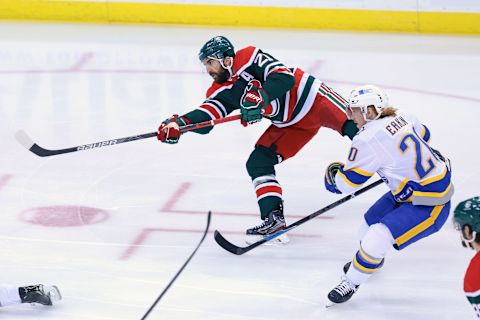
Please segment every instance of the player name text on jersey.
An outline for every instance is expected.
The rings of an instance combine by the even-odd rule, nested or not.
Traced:
[[[390,133],[392,136],[397,133],[400,129],[408,124],[408,122],[401,116],[397,116],[399,117],[395,117],[389,124],[385,126],[386,131]]]

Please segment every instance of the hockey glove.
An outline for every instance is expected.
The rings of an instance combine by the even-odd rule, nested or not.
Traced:
[[[269,104],[269,98],[267,92],[261,88],[261,83],[257,80],[251,80],[248,84],[242,97],[240,102],[241,122],[244,127],[250,124],[253,124],[262,120],[263,108]]]
[[[438,160],[444,162],[449,172],[450,171],[451,173],[451,163],[449,158],[445,157],[441,154],[439,150],[433,149],[435,148],[430,147],[430,148]]]
[[[330,164],[329,164],[326,170],[324,182],[325,184],[325,188],[329,191],[333,193],[339,194],[343,193],[337,188],[335,181],[335,177],[337,173],[340,169],[344,167],[344,164],[340,162],[334,162]]]
[[[162,142],[170,144],[174,144],[178,143],[181,134],[180,130],[180,126],[184,126],[190,123],[188,119],[184,117],[179,117],[178,115],[174,115],[169,118],[163,121],[160,126],[157,132],[157,139]]]

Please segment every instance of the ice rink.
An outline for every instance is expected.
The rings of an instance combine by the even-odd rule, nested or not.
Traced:
[[[52,308],[24,305],[0,308],[0,319],[139,320],[197,245],[205,226],[208,209],[213,212],[210,232],[200,250],[148,319],[190,319],[203,320],[372,319],[407,320],[473,319],[473,311],[463,295],[463,276],[473,252],[462,248],[450,218],[440,232],[399,252],[389,251],[384,268],[372,277],[347,304],[325,310],[326,294],[339,283],[342,265],[358,250],[357,229],[367,208],[388,189],[383,185],[291,231],[289,246],[263,246],[237,257],[221,249],[213,240],[213,230],[218,229],[232,242],[243,245],[245,229],[259,223],[256,200],[244,165],[258,137],[268,127],[268,120],[244,129],[239,123],[223,123],[206,136],[186,133],[177,145],[164,145],[154,138],[104,148],[44,158],[37,157],[14,141],[14,132],[23,128],[40,146],[55,149],[155,131],[162,120],[174,113],[185,113],[200,104],[211,81],[197,60],[198,49],[214,35],[227,35],[237,48],[254,44],[291,67],[301,67],[346,96],[355,86],[371,82],[384,88],[394,106],[416,114],[432,131],[432,145],[451,158],[456,191],[452,204],[480,194],[478,132],[480,113],[480,38],[394,34],[378,34],[137,26],[1,23],[0,28],[0,206],[1,283],[15,285],[54,283],[61,289],[64,299]],[[291,223],[340,198],[323,188],[323,172],[329,162],[346,160],[350,140],[324,128],[296,157],[277,166],[277,176],[283,187],[287,222]]]

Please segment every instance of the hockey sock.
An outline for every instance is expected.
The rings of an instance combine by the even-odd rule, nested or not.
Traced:
[[[255,178],[253,181],[258,203],[260,208],[261,216],[261,220],[265,219],[268,214],[273,210],[279,208],[283,201],[282,198],[282,189],[280,185],[276,179],[275,175],[266,175]]]
[[[8,286],[4,286],[0,287],[0,306],[6,306],[10,305],[19,304],[21,303],[21,299],[19,293],[19,289],[18,287]]]
[[[394,245],[394,240],[392,234],[384,224],[378,223],[369,227],[368,231],[365,234],[361,241],[360,250],[355,255],[352,261],[352,266],[348,271],[346,275],[347,278],[352,284],[359,285],[367,281],[370,276],[380,267],[387,252]]]

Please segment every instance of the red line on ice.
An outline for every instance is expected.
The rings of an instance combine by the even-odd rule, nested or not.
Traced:
[[[260,217],[259,213],[249,213],[243,212],[245,213],[235,212],[224,212],[212,211],[212,215],[217,216],[243,216],[247,217],[249,216]],[[182,210],[172,209],[170,210],[161,210],[161,211],[170,213],[183,214],[201,214],[205,215],[207,211]],[[290,218],[302,218],[309,214],[309,213],[303,214],[305,215],[293,214],[288,213],[285,215],[287,219]],[[315,219],[333,219],[333,217],[329,216],[320,216]]]
[[[91,52],[89,52],[82,55],[77,63],[67,70],[72,71],[80,71],[83,66],[92,58],[94,54]]]
[[[125,260],[129,258],[133,253],[136,250],[137,246],[141,245],[145,240],[151,229],[147,228],[144,228],[138,235],[135,239],[130,245],[123,253],[120,257],[121,260]]]
[[[138,248],[140,246],[144,243],[150,234],[154,232],[159,232],[182,233],[193,233],[200,234],[204,232],[204,230],[198,229],[179,229],[157,228],[144,228],[137,236],[127,249],[122,254],[120,257],[121,260],[125,260],[129,259]],[[321,238],[321,235],[315,234],[309,234],[291,233],[292,237],[307,238]],[[222,231],[222,234],[239,235],[243,235],[246,234],[242,231]],[[213,233],[213,231],[209,231],[209,234]],[[161,245],[158,246],[161,247]]]
[[[162,212],[181,214],[201,214],[205,215],[207,211],[191,210],[186,210],[174,209],[174,207],[179,201],[182,196],[188,191],[192,184],[191,182],[183,182],[180,186],[167,201],[159,211]],[[252,216],[259,217],[259,213],[233,212],[228,212],[212,211],[213,215],[218,216]],[[302,218],[306,215],[291,214],[287,214],[286,217],[289,218]],[[320,216],[319,219],[332,219],[332,217],[328,216]]]
[[[8,174],[4,174],[0,176],[0,190],[5,186],[12,177],[12,175]]]
[[[193,184],[190,182],[185,182],[180,185],[180,186],[174,193],[167,201],[159,211],[170,212],[174,209],[173,208],[175,205],[179,200],[187,191],[191,186]]]
[[[204,230],[188,229],[180,229],[158,228],[143,228],[126,250],[124,251],[120,257],[121,260],[127,260],[136,250],[140,246],[145,242],[150,233],[155,232],[165,232],[188,233],[200,233]],[[206,211],[186,210],[179,210],[173,209],[174,207],[190,188],[192,184],[191,182],[184,182],[179,187],[165,203],[159,212],[163,212],[181,214],[200,214],[205,215]],[[235,216],[252,216],[259,217],[259,213],[246,213],[224,212],[213,212],[214,215]],[[300,237],[317,238],[321,236],[317,235],[291,233],[296,237]],[[232,234],[243,235],[245,231],[232,231],[228,232],[222,232],[226,234]],[[302,218],[306,215],[292,215],[290,214],[286,217],[295,217]],[[328,216],[326,217],[320,216],[319,219],[331,219],[333,218]]]
[[[52,74],[59,73],[124,73],[133,74],[137,73],[148,74],[155,74],[159,73],[168,74],[194,74],[199,75],[203,73],[200,71],[178,70],[164,70],[160,69],[154,70],[130,69],[82,69],[78,70],[60,69],[37,69],[33,70],[0,70],[0,74],[22,74],[35,73],[35,74],[48,73]],[[384,88],[417,93],[436,96],[440,96],[444,97],[476,102],[480,102],[480,98],[468,97],[440,92],[436,92],[404,87],[392,86],[384,84],[376,84]],[[365,83],[362,82],[356,82],[331,79],[321,79],[328,83],[336,83],[347,84],[357,86]],[[317,67],[314,62],[313,67]]]

